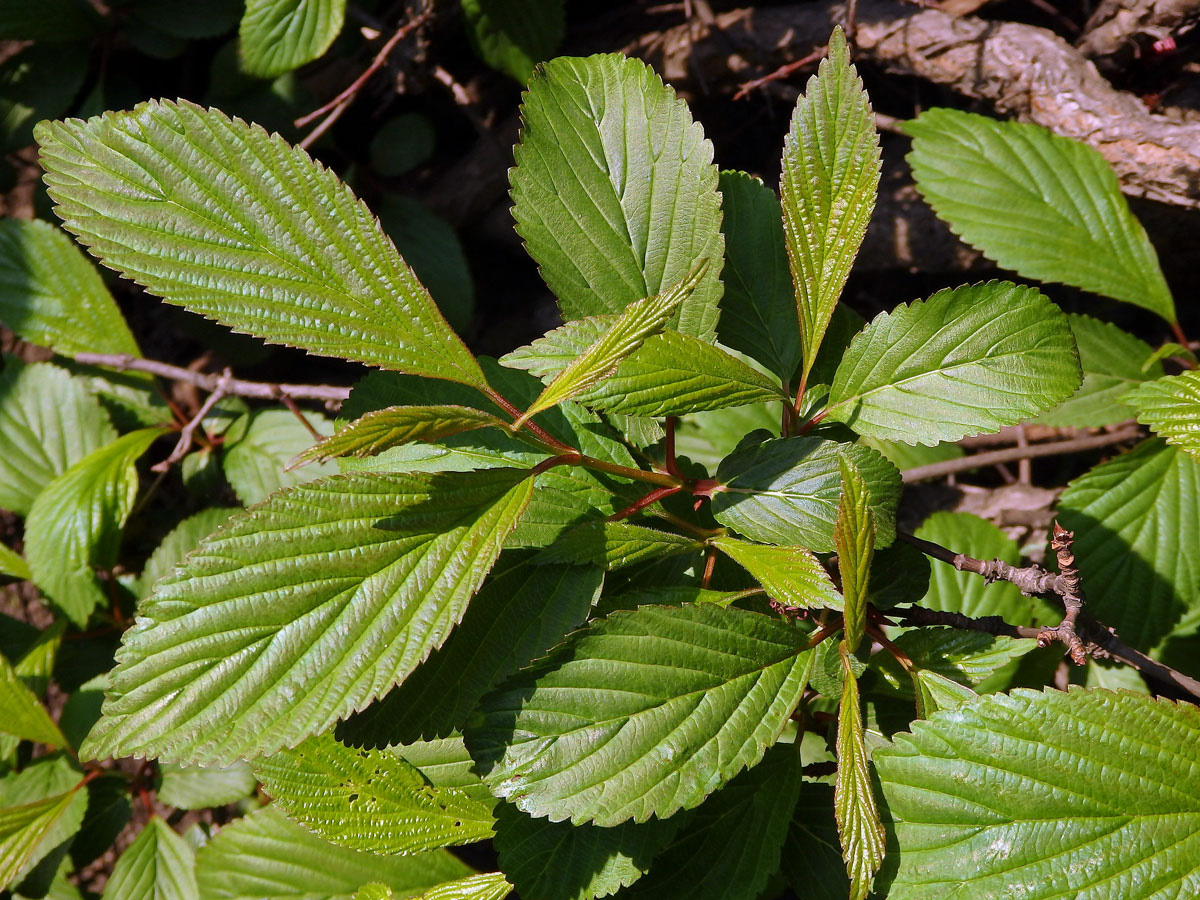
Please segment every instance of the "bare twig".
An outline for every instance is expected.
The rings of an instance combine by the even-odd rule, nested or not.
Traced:
[[[828,46],[822,46],[801,58],[783,65],[764,76],[743,83],[733,96],[733,100],[740,100],[749,95],[752,91],[772,82],[788,78],[797,71],[824,58],[828,52]]]
[[[1080,52],[1094,61],[1102,71],[1111,71],[1117,69],[1130,58],[1138,56],[1155,42],[1192,27],[1200,20],[1200,0],[1103,0],[1088,20],[1077,44]]]
[[[181,429],[177,443],[169,456],[151,467],[151,472],[164,473],[186,456],[193,443],[195,431],[219,401],[229,394],[228,386],[232,378],[232,371],[227,367],[218,378],[216,385],[192,418]]]
[[[1117,431],[1067,440],[984,452],[912,468],[902,472],[903,482],[911,483],[974,469],[1027,459],[1066,454],[1113,445],[1142,437],[1142,433],[1133,427]]]
[[[1074,533],[1063,528],[1056,520],[1053,524],[1051,548],[1055,551],[1060,573],[1056,581],[1056,592],[1064,607],[1064,617],[1055,629],[1044,630],[1038,637],[1039,645],[1044,647],[1057,640],[1066,645],[1072,661],[1077,665],[1084,665],[1088,655],[1076,630],[1077,620],[1083,606],[1083,596],[1080,586],[1080,577],[1072,550]]]

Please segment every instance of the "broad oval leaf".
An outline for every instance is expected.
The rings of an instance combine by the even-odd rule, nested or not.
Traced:
[[[1179,447],[1194,458],[1200,461],[1200,372],[1188,371],[1176,376],[1170,376],[1151,381],[1125,394],[1121,399],[1136,409],[1138,421],[1146,425],[1158,436]]]
[[[285,409],[265,409],[252,414],[243,435],[235,441],[227,439],[221,461],[225,476],[243,504],[248,506],[261,502],[279,489],[313,481],[323,476],[336,474],[336,465],[322,464],[299,469],[289,468],[289,462],[302,451],[315,446],[312,434],[293,413]],[[307,411],[305,418],[316,432],[327,436],[333,433],[333,423],[323,415]]]
[[[235,507],[209,507],[185,519],[165,536],[146,563],[137,585],[138,597],[147,595],[159,579],[171,573],[177,564],[206,537],[215,531],[239,510]]]
[[[665,557],[700,550],[704,545],[694,538],[622,521],[598,521],[583,524],[565,531],[548,547],[539,554],[536,561],[543,563],[569,563],[599,566],[607,570],[614,570]]]
[[[460,0],[469,38],[477,54],[491,67],[507,74],[522,84],[527,81],[536,64],[551,57],[561,42],[565,31],[565,0]]]
[[[160,296],[243,332],[320,354],[487,387],[475,359],[445,322],[428,293],[396,251],[367,207],[331,172],[261,128],[187,102],[155,101],[83,121],[43,122],[36,128],[48,189],[65,224],[101,261]]]
[[[275,78],[323,55],[342,29],[347,0],[248,0],[239,28],[240,51],[245,73],[261,78]]]
[[[39,742],[58,747],[64,747],[68,744],[38,698],[22,680],[6,658],[0,655],[0,734],[12,735],[22,739]]]
[[[105,887],[102,900],[198,900],[199,894],[194,871],[194,852],[191,846],[157,815],[152,817],[135,840],[121,854]]]
[[[914,139],[908,159],[922,196],[959,236],[1002,266],[1030,278],[1063,283],[1141,306],[1172,322],[1176,319],[1173,301],[1147,233],[1130,211],[1109,163],[1096,151],[1083,143],[1056,135],[1039,125],[1009,122],[951,109],[933,109],[906,123],[903,130]]]
[[[418,441],[430,441],[483,427],[495,427],[508,430],[509,424],[491,413],[459,405],[433,405],[429,406],[392,406],[368,413],[342,427],[333,435],[299,454],[296,463],[326,460],[342,456],[362,457],[377,454],[392,447]]]
[[[267,792],[290,817],[333,844],[382,855],[405,854],[489,839],[492,835],[493,816],[490,805],[480,803],[451,788],[432,788],[416,768],[397,755],[381,750],[355,750],[340,743],[330,735],[313,736],[294,749],[281,751],[256,761],[255,771]]]
[[[61,784],[53,784],[56,792],[49,794],[32,780],[41,776],[27,769],[14,777],[25,782],[19,791],[15,791],[10,780],[9,789],[0,804],[0,843],[0,890],[15,885],[43,858],[79,830],[88,804],[88,793],[77,785],[64,791]],[[14,796],[16,792],[25,796]]]
[[[885,893],[890,900],[916,900],[949,895],[976,900],[1120,897],[1124,900],[1158,900],[1195,896],[1200,889],[1200,757],[1200,711],[1195,706],[1124,693],[1073,689],[1069,693],[1016,690],[1010,695],[990,694],[912,725],[912,734],[897,734],[892,746],[875,751],[874,760],[893,821],[898,866]]]
[[[532,486],[524,471],[492,470],[434,475],[368,474],[342,475],[279,492],[260,505],[236,517],[209,538],[142,604],[135,626],[124,635],[103,716],[81,750],[82,757],[154,755],[167,761],[223,764],[293,746],[384,693],[445,640],[483,580],[529,498]]]
[[[748,611],[705,604],[679,607],[644,606],[632,612],[617,612],[576,634],[557,650],[483,699],[482,708],[466,731],[467,746],[492,791],[533,816],[610,826],[632,819],[641,822],[693,807],[744,768],[755,764],[776,740],[806,686],[812,654],[802,650],[808,635],[789,624]]]
[[[504,872],[494,872],[469,876],[437,885],[421,893],[415,900],[502,900],[510,894],[514,887],[507,881]],[[364,897],[362,891],[354,900],[376,900],[376,898]],[[389,888],[389,898],[397,896]]]
[[[712,540],[712,544],[748,571],[762,586],[766,593],[779,602],[793,608],[829,608],[839,610],[843,608],[843,599],[819,560],[804,547],[755,544],[728,537],[720,537]]]
[[[240,762],[227,767],[181,766],[168,763],[159,764],[162,780],[157,792],[158,799],[164,804],[187,810],[219,807],[245,799],[254,794],[258,786],[258,781],[248,763]]]
[[[813,437],[775,439],[731,454],[722,463],[717,473],[722,486],[712,498],[712,511],[717,520],[753,540],[777,544],[796,544],[817,552],[834,551],[833,533],[842,487],[839,457],[846,454],[866,481],[876,525],[878,546],[887,546],[894,538],[895,511],[902,490],[899,471],[878,452],[866,446],[839,443]]]
[[[1044,411],[1067,399],[1080,386],[1081,372],[1074,338],[1065,315],[1038,290],[1003,281],[940,291],[925,301],[916,301],[877,316],[853,341],[838,367],[828,401],[827,417],[845,423],[864,436],[929,445],[993,431]]]
[[[713,148],[681,99],[644,62],[615,53],[581,58],[557,58],[535,71],[522,105],[522,131],[510,177],[517,230],[557,299],[565,320],[621,311],[629,303],[652,295],[682,280],[702,258],[712,262],[695,291],[682,303],[673,328],[708,341],[714,336],[721,290],[720,263],[724,258],[717,168],[712,164]]]

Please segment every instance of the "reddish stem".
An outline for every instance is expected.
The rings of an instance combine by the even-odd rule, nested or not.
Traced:
[[[703,574],[701,588],[708,590],[715,566],[716,556],[717,552],[715,547],[709,546],[706,551],[705,569]]]
[[[615,522],[636,514],[656,502],[682,490],[681,484],[670,487],[658,487],[643,496],[626,508],[608,517],[606,521]]]

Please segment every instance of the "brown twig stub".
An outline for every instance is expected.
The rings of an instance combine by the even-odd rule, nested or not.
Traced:
[[[1101,448],[1139,439],[1143,436],[1143,432],[1134,426],[1115,431],[1065,440],[987,451],[908,469],[902,472],[903,482],[910,483],[955,474],[973,469],[1028,459],[1068,454]]]
[[[218,378],[216,385],[194,415],[181,428],[178,440],[170,455],[165,459],[151,466],[151,472],[164,473],[185,457],[191,448],[197,428],[201,425],[204,419],[221,399],[229,395],[228,386],[233,379],[231,370],[227,367]]]
[[[1038,636],[1039,645],[1045,647],[1057,640],[1068,646],[1068,655],[1077,666],[1087,662],[1088,653],[1076,630],[1077,619],[1083,607],[1083,597],[1080,587],[1080,575],[1076,567],[1072,547],[1075,533],[1065,529],[1055,520],[1050,545],[1056,556],[1060,572],[1055,581],[1054,593],[1060,598],[1064,608],[1064,617],[1056,628],[1043,630]]]

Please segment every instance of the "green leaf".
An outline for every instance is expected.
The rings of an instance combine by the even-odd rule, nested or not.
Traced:
[[[839,457],[843,489],[839,504],[834,534],[844,601],[844,642],[849,652],[855,653],[865,633],[869,578],[875,549],[875,531],[872,513],[869,506],[870,496],[865,482],[853,464],[844,457]]]
[[[754,358],[786,382],[790,381],[801,361],[800,333],[795,294],[784,239],[780,201],[774,192],[755,177],[739,171],[721,171],[719,185],[722,196],[723,226],[726,247],[725,266],[722,272],[724,291],[718,328],[721,342]]]
[[[59,747],[67,747],[67,742],[35,694],[23,682],[7,659],[0,655],[0,734],[12,735],[19,738]]]
[[[94,32],[99,18],[92,7],[84,0],[7,0],[0,8],[0,39],[9,40],[56,41],[67,41],[90,37]]]
[[[976,692],[969,687],[938,673],[926,670],[912,670],[911,679],[916,701],[917,715],[921,718],[927,718],[935,712],[945,709],[954,709],[978,696]]]
[[[563,646],[486,697],[466,733],[467,746],[493,792],[532,815],[612,826],[630,819],[644,823],[652,814],[662,818],[694,806],[744,768],[756,763],[779,735],[805,687],[812,655],[801,651],[807,635],[790,625],[744,610],[692,605],[677,608],[644,606],[632,612],[618,612],[573,635]]]
[[[1152,352],[1148,344],[1112,324],[1086,315],[1068,314],[1068,320],[1077,344],[1084,381],[1074,395],[1037,417],[1037,423],[1058,427],[1096,427],[1118,423],[1135,415],[1134,409],[1122,401],[1122,394],[1146,381],[1162,377],[1166,373],[1156,360],[1146,363]]]
[[[387,752],[397,755],[419,768],[424,776],[437,788],[456,788],[464,794],[482,804],[496,804],[495,800],[475,770],[474,764],[461,736],[456,734],[446,738],[414,742],[406,745],[387,748]]]
[[[80,750],[84,758],[152,755],[166,761],[223,764],[297,744],[385,692],[444,641],[482,581],[530,496],[533,483],[518,470],[434,475],[342,475],[279,492],[263,504],[237,517],[208,539],[142,605],[136,625],[124,635],[103,717]]]
[[[834,805],[843,854],[851,884],[850,900],[866,900],[873,877],[883,862],[886,838],[874,796],[864,736],[858,684],[850,665],[848,645],[844,642],[840,648],[844,673],[842,698],[838,714],[836,749],[838,763]]]
[[[843,598],[835,588],[826,570],[812,553],[802,547],[753,544],[730,537],[719,537],[712,540],[712,544],[747,570],[773,599],[790,607],[843,609]]]
[[[31,143],[35,125],[40,119],[60,116],[70,108],[85,82],[89,69],[90,48],[87,42],[63,43],[38,41],[21,49],[0,63],[0,152],[8,153],[23,148]]]
[[[83,351],[141,356],[138,347],[111,295],[94,267],[62,231],[41,220],[0,219],[0,321],[23,339],[68,356]]]
[[[274,78],[322,56],[342,30],[347,0],[248,0],[239,28],[240,49],[244,72],[260,78]]]
[[[212,507],[203,510],[183,520],[165,537],[147,561],[137,584],[139,597],[145,597],[158,581],[173,572],[186,555],[200,544],[201,540],[213,532],[239,510],[232,507]]]
[[[1039,125],[1008,122],[950,109],[933,109],[906,123],[904,129],[914,140],[908,159],[922,196],[961,238],[1001,265],[1032,279],[1064,283],[1143,307],[1174,323],[1176,317],[1172,298],[1145,230],[1130,211],[1109,163],[1096,151],[1083,143],[1056,135]]]
[[[1141,366],[1141,372],[1147,372],[1156,363],[1168,358],[1180,359],[1194,367],[1200,361],[1192,350],[1176,342],[1166,342],[1154,350]]]
[[[895,643],[905,654],[917,670],[932,673],[984,693],[1007,687],[1019,659],[1037,647],[1035,639],[1019,639],[944,628],[921,628],[907,631],[895,637]],[[876,690],[886,687],[896,690],[903,695],[910,696],[914,687],[908,674],[890,654],[877,654],[870,662],[883,678],[876,684]]]
[[[48,188],[65,223],[102,261],[159,296],[241,331],[314,352],[485,388],[477,362],[445,322],[427,292],[391,245],[369,210],[331,172],[261,128],[185,102],[149,102],[125,113],[110,113],[88,120],[40,124],[37,134]]]
[[[139,482],[135,462],[161,433],[158,429],[143,429],[126,435],[85,457],[48,485],[35,499],[26,523],[25,550],[35,584],[79,626],[85,625],[95,605],[107,605],[107,595],[96,579],[95,568],[112,568],[120,545],[123,526],[136,501]]]
[[[721,290],[720,269],[724,257],[717,169],[712,163],[713,148],[681,99],[644,62],[616,54],[554,59],[535,71],[522,105],[522,131],[510,176],[517,229],[568,320],[620,311],[631,302],[654,295],[685,278],[701,259],[712,261],[697,288],[680,307],[674,329],[707,340],[714,336]]]
[[[1146,651],[1169,631],[1186,607],[1195,605],[1200,588],[1200,560],[1193,549],[1200,545],[1200,463],[1185,453],[1158,440],[1149,440],[1074,479],[1060,498],[1058,521],[1076,534],[1074,550],[1090,612],[1117,631],[1126,643]]]
[[[153,816],[135,840],[120,856],[105,887],[102,900],[200,900],[194,869],[194,853],[191,847],[158,816]]]
[[[468,36],[477,54],[491,67],[507,74],[522,84],[528,80],[536,64],[551,57],[562,41],[565,31],[565,0],[461,0]]]
[[[415,900],[502,900],[510,894],[514,886],[508,883],[503,872],[495,872],[470,876],[435,886],[421,894]]]
[[[508,431],[510,424],[490,413],[467,407],[454,405],[435,405],[431,406],[393,406],[366,414],[341,428],[333,435],[299,454],[295,463],[310,462],[344,456],[362,457],[376,454],[392,447],[417,441],[432,441],[458,433],[486,427],[497,427]]]
[[[598,567],[528,564],[528,554],[523,554],[507,568],[503,558],[487,584],[476,594],[462,622],[442,647],[401,684],[376,703],[348,721],[341,730],[351,743],[392,744],[447,735],[465,726],[467,718],[487,691],[560,641],[565,634],[584,622],[600,591],[604,575]]]
[[[498,806],[495,843],[500,866],[522,896],[542,900],[584,900],[610,896],[643,876],[659,854],[675,835],[684,816],[675,816],[666,820],[652,819],[644,823],[627,822],[607,828],[591,824],[578,825],[532,818],[506,802]]]
[[[1010,695],[991,694],[912,725],[912,735],[898,734],[892,746],[875,751],[874,760],[894,823],[899,865],[887,893],[889,900],[913,900],[952,895],[988,900],[1018,896],[1030,899],[1119,896],[1124,900],[1193,896],[1198,886],[1195,862],[1200,856],[1200,758],[1200,709],[1132,694],[1075,689],[1069,692],[1017,690]]]
[[[785,140],[780,183],[785,242],[795,288],[803,361],[801,380],[806,381],[864,235],[874,207],[881,170],[881,156],[874,115],[856,70],[850,61],[850,52],[840,26],[830,36],[828,56],[808,83],[806,94],[797,102]]]
[[[680,283],[658,294],[629,304],[612,321],[596,339],[553,378],[539,397],[513,425],[517,429],[532,416],[593,387],[617,368],[618,364],[639,349],[647,338],[663,329],[677,308],[696,290],[709,266],[705,259]]]
[[[794,892],[808,900],[846,900],[850,887],[841,852],[834,811],[833,786],[828,784],[806,781],[802,787],[782,855],[783,870]]]
[[[430,160],[436,148],[437,138],[435,126],[427,116],[419,112],[407,112],[387,119],[375,129],[368,148],[372,168],[379,174],[388,178],[394,178],[405,174]],[[396,194],[387,194],[378,211],[382,224],[402,253],[408,255],[388,223],[389,217],[405,231],[408,221],[415,216],[430,221],[443,221],[432,215],[416,200]],[[383,205],[392,206],[392,215],[385,215]],[[419,240],[419,235],[414,230],[408,233]],[[425,277],[419,275],[424,283],[429,283]]]
[[[454,789],[431,787],[416,768],[393,754],[380,750],[354,750],[340,743],[328,734],[309,738],[293,750],[284,750],[256,761],[255,771],[266,791],[289,816],[332,844],[382,855],[404,854],[485,840],[491,837],[493,820],[490,804],[480,804]]]
[[[819,553],[834,550],[834,525],[842,489],[839,459],[843,454],[853,462],[867,483],[879,547],[893,541],[895,511],[901,490],[899,471],[876,451],[864,446],[838,443],[813,437],[775,439],[733,453],[722,462],[717,475],[723,486],[712,498],[712,511],[717,520],[753,540],[778,544],[797,544]]]
[[[0,506],[20,515],[28,514],[38,493],[55,478],[88,455],[113,441],[117,436],[102,408],[81,383],[56,366],[45,363],[23,365],[6,358],[4,371],[0,373],[0,494]]]
[[[336,465],[320,464],[299,469],[288,469],[289,463],[303,451],[316,446],[312,435],[291,411],[283,409],[265,409],[253,414],[244,435],[235,442],[230,442],[221,457],[224,474],[242,502],[247,505],[259,503],[280,489],[310,482],[337,471]],[[320,413],[306,412],[305,417],[318,433],[327,436],[333,434],[333,424]]]
[[[0,889],[14,886],[45,856],[73,835],[80,827],[87,804],[87,792],[75,788],[30,800],[22,797],[15,805],[8,805],[12,797],[4,798],[4,808],[0,808]]]
[[[164,804],[182,809],[201,809],[222,806],[242,800],[254,794],[259,783],[247,763],[239,762],[227,767],[180,766],[168,763],[161,763],[162,781],[157,793],[158,799]]]
[[[954,443],[946,442],[938,443],[932,446],[912,445],[899,441],[885,441],[874,438],[860,437],[858,442],[879,452],[901,471],[951,459],[960,458],[965,455],[961,447]]]
[[[1147,383],[1125,394],[1121,399],[1136,409],[1137,419],[1169,444],[1175,445],[1200,461],[1200,372],[1188,371],[1176,376],[1167,376]]]
[[[566,531],[539,555],[538,563],[567,563],[596,565],[608,570],[620,569],[653,559],[699,550],[704,545],[696,539],[622,521],[614,522],[601,521],[586,523]]]
[[[782,403],[765,403],[695,414],[682,419],[676,425],[676,454],[706,467],[708,471],[715,471],[722,461],[736,449],[746,435],[757,432],[765,439],[777,435],[781,423]]]
[[[349,900],[361,886],[378,881],[390,888],[396,898],[417,897],[434,885],[473,874],[471,869],[442,849],[403,857],[386,857],[335,846],[288,820],[279,809],[270,807],[258,810],[224,827],[196,853],[196,870],[201,898],[212,900]]]
[[[828,401],[827,416],[866,436],[928,445],[994,431],[1051,408],[1073,394],[1080,384],[1081,374],[1074,338],[1065,315],[1035,288],[996,281],[938,292],[925,301],[916,301],[879,315],[853,340],[837,371]]]
[[[0,543],[0,574],[20,580],[30,580],[31,574],[28,565],[24,558],[6,545]]]
[[[802,784],[799,747],[782,743],[768,750],[762,761],[714,794],[690,817],[670,847],[656,861],[651,873],[626,893],[633,900],[756,900],[778,867],[789,821]]]

